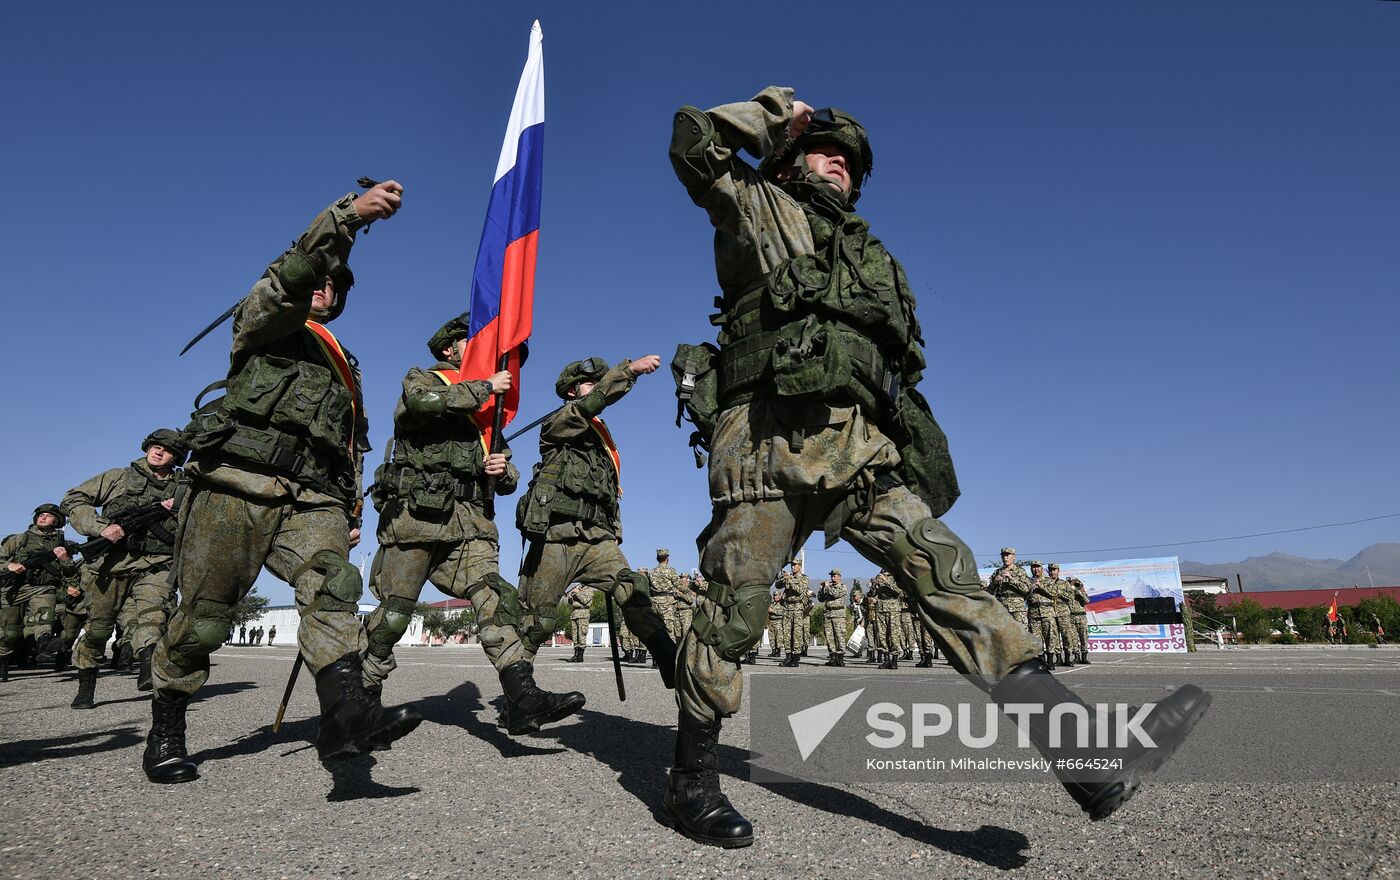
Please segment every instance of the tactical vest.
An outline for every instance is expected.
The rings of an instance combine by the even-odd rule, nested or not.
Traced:
[[[123,516],[174,497],[178,481],[174,475],[165,480],[159,480],[134,463],[127,467],[122,477],[121,494],[104,505],[102,511],[103,518],[114,521]],[[121,545],[130,556],[169,555],[173,553],[174,536],[171,530],[174,520],[168,520],[169,524],[158,522],[133,531],[129,530]]]
[[[22,561],[29,556],[49,551],[67,542],[61,530],[56,530],[46,535],[42,535],[30,528],[21,534],[21,539],[12,555],[12,561]],[[54,556],[36,564],[28,565],[23,576],[26,584],[33,586],[62,586],[64,576],[60,561]]]
[[[448,517],[457,502],[473,502],[482,498],[485,448],[482,435],[472,418],[436,418],[410,430],[401,428],[396,431],[391,462],[376,477],[374,491],[385,496],[396,497],[418,518],[431,520]]]
[[[357,499],[353,456],[355,396],[333,369],[312,331],[308,329],[282,338],[257,352],[230,379],[208,386],[196,401],[197,412],[186,431],[194,460],[215,459],[250,465],[254,469],[289,476],[352,505]],[[224,397],[200,407],[203,395],[219,387],[227,387]],[[352,371],[356,365],[354,358],[346,352]]]
[[[543,535],[552,523],[574,521],[583,526],[599,525],[605,528],[614,528],[619,518],[617,473],[601,438],[591,429],[577,440],[549,451],[546,458],[535,466],[529,488],[517,505],[517,527],[524,535]]]

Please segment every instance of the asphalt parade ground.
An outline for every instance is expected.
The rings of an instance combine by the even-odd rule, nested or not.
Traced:
[[[1233,680],[1267,718],[1271,699],[1318,697],[1319,712],[1334,689],[1368,710],[1356,722],[1391,766],[1371,779],[1241,780],[1235,758],[1268,741],[1269,732],[1208,714],[1189,743],[1193,781],[1149,784],[1110,820],[1091,824],[1055,783],[750,783],[746,771],[749,711],[726,723],[721,745],[725,792],[755,824],[755,845],[730,852],[692,843],[665,825],[659,805],[674,742],[675,702],[652,669],[626,667],[627,702],[619,702],[605,652],[593,647],[581,665],[564,663],[569,651],[548,649],[540,654],[536,679],[549,690],[581,689],[589,702],[579,716],[516,740],[495,726],[501,688],[478,647],[402,648],[384,702],[417,704],[427,721],[391,750],[326,767],[314,755],[316,703],[311,676],[303,675],[280,734],[269,730],[294,654],[293,647],[234,647],[219,650],[210,682],[190,709],[188,745],[202,778],[184,786],[152,786],[139,767],[150,710],[132,675],[102,674],[95,711],[73,711],[74,674],[20,669],[0,689],[0,876],[11,878],[596,877],[856,878],[879,877],[1395,877],[1400,859],[1400,785],[1394,781],[1400,718],[1400,650],[1303,648],[1211,651],[1188,655],[1107,657],[1063,673],[1076,689],[1116,683],[1154,687],[1206,678],[1229,691]],[[881,672],[863,663],[827,670],[820,647],[795,670],[765,658],[745,675],[876,677],[955,674],[946,666]],[[1310,740],[1309,725],[1293,722],[1292,751],[1325,766],[1337,744],[1325,726]]]

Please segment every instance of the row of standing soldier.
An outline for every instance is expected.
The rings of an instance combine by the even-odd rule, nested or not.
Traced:
[[[988,589],[1041,646],[1043,663],[1051,670],[1058,665],[1090,664],[1087,618],[1088,593],[1079,578],[1060,579],[1060,565],[1052,562],[1047,568],[1039,559],[1028,562],[1031,570],[1029,576],[1017,562],[1015,547],[1003,547],[1000,552],[1002,564],[989,579]]]

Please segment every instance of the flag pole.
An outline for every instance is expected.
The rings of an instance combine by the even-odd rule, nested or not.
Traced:
[[[493,455],[499,451],[504,424],[505,409],[504,404],[505,391],[494,394],[495,405],[493,416],[492,433],[488,453]],[[488,475],[484,486],[483,510],[487,520],[494,520],[495,512],[494,496],[497,477],[494,475]],[[510,352],[501,354],[497,364],[497,373],[508,370]]]

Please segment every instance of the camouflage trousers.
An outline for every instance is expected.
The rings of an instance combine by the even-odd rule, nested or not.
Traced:
[[[643,646],[639,638],[626,626],[624,622],[619,621],[619,637],[622,650],[630,651],[643,650]]]
[[[581,648],[588,646],[589,638],[590,621],[588,617],[571,617],[570,622],[570,638],[574,646]]]
[[[364,654],[363,673],[366,686],[378,688],[397,666],[392,647],[402,635],[426,581],[453,597],[470,600],[477,616],[479,639],[487,656],[498,670],[527,658],[518,611],[501,607],[501,598],[489,585],[488,576],[499,576],[499,549],[496,541],[483,535],[463,540],[405,544],[381,544],[371,565],[369,590],[381,604],[364,621],[368,645]],[[515,604],[513,594],[506,605]]]
[[[1073,630],[1077,637],[1078,641],[1078,650],[1082,653],[1088,654],[1089,648],[1089,643],[1087,619],[1086,614],[1072,612],[1070,616]]]
[[[637,594],[631,578],[619,578],[619,573],[630,568],[615,539],[614,540],[532,541],[521,563],[519,583],[524,617],[520,632],[537,634],[521,641],[526,660],[533,660],[538,648],[555,630],[559,604],[569,584],[578,583],[610,594],[627,628],[643,633],[668,629],[667,623],[646,594]]]
[[[670,593],[654,594],[650,597],[652,606],[665,624],[666,629],[673,642],[678,642],[680,632],[676,612],[677,603],[674,594]]]
[[[1040,653],[1054,655],[1060,653],[1061,639],[1058,622],[1052,613],[1041,615],[1031,615],[1030,620],[1032,631],[1040,645]]]
[[[1067,613],[1056,613],[1056,625],[1060,633],[1060,644],[1064,645],[1060,650],[1065,656],[1072,656],[1078,653],[1080,649],[1078,634],[1071,620],[1071,614]]]
[[[867,611],[866,619],[867,650],[884,651],[884,642],[881,631],[880,618],[877,606],[874,610]]]
[[[905,646],[900,623],[900,614],[896,609],[882,608],[877,611],[877,624],[880,634],[880,650],[901,652]]]
[[[834,654],[838,652],[844,654],[847,638],[846,620],[843,612],[834,611],[825,615],[823,622],[823,631],[829,652]]]
[[[17,649],[22,639],[27,636],[38,636],[52,632],[55,619],[58,587],[52,586],[24,586],[16,593],[13,603],[4,594],[9,591],[0,591],[0,659],[6,658]]]
[[[784,617],[768,618],[766,628],[769,639],[769,645],[770,649],[778,649],[780,645],[785,644],[781,637],[784,627]]]
[[[767,590],[792,552],[814,531],[821,529],[836,505],[845,501],[845,493],[836,492],[753,501],[717,507],[702,537],[701,571],[712,585],[716,582],[753,595],[722,607],[705,598],[683,645],[677,684],[677,698],[682,712],[705,724],[733,714],[742,706],[742,679],[738,659],[758,640]],[[974,556],[951,531],[930,516],[929,508],[904,486],[876,490],[871,507],[855,514],[840,527],[839,534],[868,560],[891,570],[917,610],[921,621],[958,671],[978,674],[993,684],[1015,667],[1036,657],[1038,649],[994,597],[977,587],[933,582],[933,563],[923,551],[897,557],[892,549],[917,524],[925,536],[936,535],[941,544],[958,551],[956,567],[971,584],[977,585]],[[701,641],[696,628],[703,617],[726,632],[748,632],[748,641],[721,654],[719,647]],[[934,583],[927,596],[919,592],[919,582]]]
[[[792,653],[799,653],[806,647],[808,631],[805,625],[806,618],[800,607],[785,607],[785,612],[779,632],[779,646],[785,654]]]
[[[905,610],[900,613],[900,628],[902,643],[901,650],[906,650],[912,648],[915,643],[915,630],[912,612]]]
[[[671,640],[678,644],[683,636],[689,629],[693,620],[694,606],[687,601],[676,601],[672,615],[676,621],[675,632]]]
[[[1029,622],[1029,616],[1026,610],[1010,611],[1009,609],[1008,613],[1017,620],[1021,627],[1028,632],[1032,632],[1033,630]]]
[[[87,620],[86,605],[84,601],[79,601],[74,607],[70,608],[65,604],[59,603],[56,610],[57,618],[60,629],[59,639],[62,650],[70,650],[74,647]]]
[[[366,647],[365,632],[356,611],[343,607],[326,607],[326,574],[305,564],[324,550],[344,560],[348,553],[348,522],[345,509],[334,503],[310,504],[259,502],[198,480],[187,500],[176,537],[174,574],[181,601],[154,653],[152,667],[155,688],[168,693],[192,695],[208,680],[211,654],[224,644],[232,620],[233,606],[249,592],[263,567],[292,586],[301,617],[298,637],[300,652],[312,674],[351,653],[363,653]]]
[[[128,642],[136,653],[157,643],[167,624],[167,614],[174,592],[170,580],[170,560],[162,558],[149,568],[114,574],[104,574],[94,567],[84,567],[81,572],[81,583],[88,609],[88,623],[73,659],[78,669],[96,668],[101,664],[106,644],[119,623],[123,633],[121,642]]]

